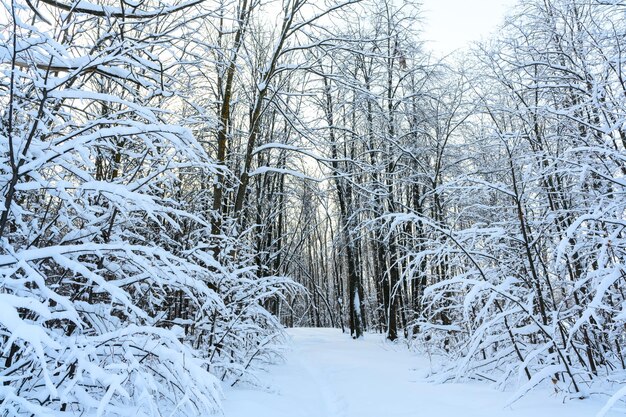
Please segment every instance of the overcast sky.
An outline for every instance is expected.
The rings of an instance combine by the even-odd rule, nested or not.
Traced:
[[[421,0],[425,27],[422,35],[424,40],[429,41],[427,47],[431,49],[436,53],[443,55],[451,52],[456,49],[463,49],[470,41],[475,41],[487,36],[496,29],[498,25],[502,23],[507,10],[515,4],[517,0]]]

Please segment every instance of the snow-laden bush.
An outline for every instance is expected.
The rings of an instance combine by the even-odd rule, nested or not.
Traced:
[[[212,273],[212,278],[219,277],[211,290],[205,282],[207,270],[159,249],[128,245],[70,245],[27,250],[15,255],[3,257],[0,330],[2,334],[3,362],[2,409],[6,415],[54,415],[59,411],[86,412],[101,415],[159,415],[165,411],[187,415],[212,414],[219,409],[219,378],[235,382],[253,377],[249,368],[274,359],[282,332],[278,321],[259,304],[266,298],[292,286],[289,280],[273,277],[258,279],[250,272],[232,271],[228,274]],[[176,311],[181,306],[170,299],[173,293],[184,300],[184,312]],[[98,263],[108,265],[101,270],[88,268]],[[121,273],[130,269],[129,274],[122,278]]]
[[[2,385],[0,389],[2,415],[58,415],[58,411],[104,415],[158,415],[164,411],[178,410],[184,415],[215,412],[219,405],[219,388],[216,378],[208,373],[206,361],[182,341],[183,332],[160,324],[161,316],[148,310],[164,309],[165,292],[179,289],[188,292],[194,301],[219,305],[219,300],[201,281],[187,275],[190,271],[184,261],[158,249],[120,245],[95,245],[70,245],[27,250],[3,257],[0,330],[3,350]],[[133,274],[115,277],[106,267],[101,271],[87,268],[86,256],[96,260],[95,252],[102,264],[111,259],[133,265]],[[197,288],[187,286],[192,279]]]

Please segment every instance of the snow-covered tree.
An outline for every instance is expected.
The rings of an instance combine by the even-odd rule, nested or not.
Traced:
[[[287,279],[270,276],[258,280],[252,261],[238,242],[225,238],[219,243],[239,256],[214,260],[205,182],[220,170],[194,134],[217,125],[188,92],[201,65],[197,51],[212,47],[201,42],[203,22],[214,13],[199,1],[173,4],[156,2],[96,4],[43,1],[37,6],[17,0],[3,3],[3,14],[7,14],[0,51],[2,120],[0,139],[2,143],[0,236],[1,240],[0,321],[0,408],[3,415],[56,415],[60,412],[102,415],[159,415],[176,412],[185,415],[209,414],[219,410],[219,378],[238,382],[253,365],[271,354],[280,330],[277,320],[262,307],[263,302],[291,285]]]

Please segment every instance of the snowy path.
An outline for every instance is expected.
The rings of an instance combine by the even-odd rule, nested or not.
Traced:
[[[367,335],[364,340],[354,341],[336,329],[292,329],[288,331],[293,338],[293,349],[288,353],[284,364],[273,367],[268,378],[269,390],[238,388],[226,390],[225,417],[490,417],[594,417],[603,404],[601,400],[570,401],[564,404],[548,392],[534,392],[511,406],[506,405],[512,393],[503,393],[492,389],[485,384],[434,384],[423,381],[424,370],[428,370],[428,360],[411,354],[404,347],[382,342],[378,335]]]

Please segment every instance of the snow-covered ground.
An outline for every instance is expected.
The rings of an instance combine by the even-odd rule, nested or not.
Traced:
[[[268,386],[267,390],[238,387],[226,390],[225,417],[462,417],[595,417],[607,398],[565,401],[546,390],[535,391],[509,406],[512,393],[496,391],[484,383],[466,384],[434,384],[423,380],[430,367],[428,359],[414,354],[401,345],[385,343],[379,335],[368,334],[363,340],[354,341],[337,329],[313,329],[302,328],[288,330],[293,339],[293,347],[286,355],[285,363],[272,368],[267,378]],[[611,417],[624,416],[624,409],[606,414]]]

